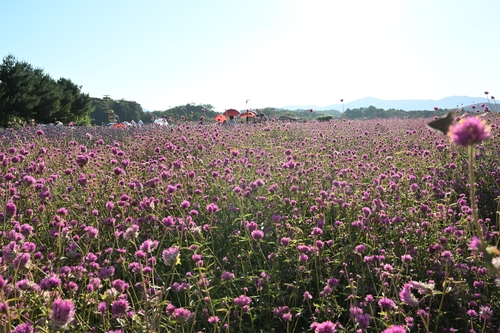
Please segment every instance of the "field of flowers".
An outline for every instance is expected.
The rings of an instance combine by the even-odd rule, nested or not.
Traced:
[[[487,252],[478,251],[469,187],[468,149],[451,143],[448,137],[425,127],[427,119],[392,119],[382,120],[285,123],[274,121],[228,128],[187,123],[174,126],[121,129],[95,127],[6,129],[0,132],[0,208],[2,251],[0,266],[0,292],[1,332],[10,332],[256,332],[497,332],[500,325],[500,285]],[[477,145],[475,152],[475,185],[481,238],[490,245],[498,246],[497,198],[500,194],[499,130],[500,120],[495,114],[484,118],[491,126],[491,138]]]

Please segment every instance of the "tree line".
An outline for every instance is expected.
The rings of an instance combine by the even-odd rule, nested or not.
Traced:
[[[110,99],[105,102],[101,99],[97,98],[92,98],[92,104],[94,111],[89,115],[93,124],[101,125],[107,123],[107,117],[106,110],[111,109],[118,117],[119,121],[133,121],[137,122],[140,120],[144,123],[150,123],[157,118],[165,118],[171,121],[183,119],[187,121],[199,121],[203,118],[214,118],[217,114],[214,110],[213,106],[209,104],[201,104],[189,103],[185,105],[178,106],[165,110],[161,110],[148,112],[144,112],[140,104],[134,101],[127,101],[123,99],[117,100]]]
[[[445,114],[450,110],[446,109],[437,109],[433,111],[423,110],[425,111],[409,111],[394,109],[390,109],[386,110],[378,108],[374,106],[368,106],[370,107],[365,107],[350,109],[345,110],[341,118],[346,119],[360,119],[391,118],[422,118],[436,116],[441,116]]]
[[[145,123],[151,123],[154,118],[162,117],[174,119],[184,119],[188,121],[198,121],[203,118],[214,118],[216,114],[212,105],[191,103],[175,107],[162,111],[144,112],[140,104],[134,101],[108,99],[107,102],[100,98],[91,97],[81,91],[81,87],[74,83],[70,79],[62,78],[56,80],[39,68],[34,67],[26,61],[17,60],[12,54],[4,57],[0,67],[0,127],[19,126],[32,123],[39,124],[55,123],[59,121],[65,124],[72,123],[76,125],[100,125],[108,123],[108,116],[106,111],[111,109],[120,121],[141,121]]]
[[[84,124],[88,124],[90,120],[88,116],[92,109],[91,99],[88,95],[81,92],[81,87],[73,83],[70,79],[62,78],[55,80],[39,68],[35,68],[25,61],[19,61],[12,55],[7,55],[0,66],[0,126],[5,127],[25,123],[48,123],[58,121],[67,122],[71,121]]]

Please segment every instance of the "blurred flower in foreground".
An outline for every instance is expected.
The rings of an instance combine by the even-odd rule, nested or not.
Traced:
[[[13,331],[12,329],[12,333],[33,333],[34,331],[33,327],[29,322],[27,323],[19,324]]]
[[[66,330],[73,319],[74,319],[75,311],[73,301],[69,300],[56,299],[53,304],[52,311],[50,316],[51,322],[51,327],[55,330]]]
[[[488,139],[491,135],[490,131],[490,127],[482,119],[475,117],[469,117],[461,120],[456,124],[451,127],[449,134],[451,139],[456,145],[464,147],[479,143]]]

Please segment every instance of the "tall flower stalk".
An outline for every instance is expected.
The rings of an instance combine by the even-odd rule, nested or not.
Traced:
[[[484,237],[483,230],[479,222],[478,212],[476,199],[475,180],[475,146],[491,137],[490,128],[483,120],[477,117],[469,117],[461,120],[450,128],[449,134],[452,141],[459,146],[468,148],[468,159],[469,187],[470,201],[472,212],[472,225],[475,233],[479,240],[479,245],[473,245],[474,250],[478,250],[483,253],[486,265],[491,271],[495,270],[500,273],[492,264],[493,254],[500,255],[500,251],[495,247],[487,246]]]
[[[488,97],[489,93],[490,92],[486,91],[484,93],[488,102],[488,103],[491,107],[491,101],[493,101],[495,105],[495,112],[498,111],[497,108],[496,101],[494,96]]]
[[[471,144],[468,148],[468,161],[469,181],[470,187],[469,185],[470,200],[472,211],[472,222],[475,232],[480,239],[484,241],[483,231],[479,223],[477,204],[476,198],[475,181],[475,146]]]

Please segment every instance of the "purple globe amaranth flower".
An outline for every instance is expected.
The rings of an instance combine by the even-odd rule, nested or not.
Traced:
[[[312,295],[308,292],[310,291],[305,291],[303,295],[304,299],[308,301],[313,299]]]
[[[174,193],[177,189],[177,187],[169,184],[168,186],[167,184],[167,188],[166,192],[169,193]]]
[[[154,240],[148,239],[141,244],[140,249],[142,251],[146,253],[150,253],[154,251],[157,247],[159,242],[156,240]]]
[[[409,254],[405,254],[407,255],[402,255],[401,258],[402,262],[407,263],[412,261],[413,259],[411,255]]]
[[[135,255],[137,259],[144,259],[148,256],[147,255],[144,251],[141,250],[139,250],[135,252]]]
[[[251,232],[251,235],[254,240],[259,240],[263,238],[264,236],[264,232],[260,230],[255,230]]]
[[[112,277],[114,275],[115,269],[114,267],[102,267],[98,273],[99,278],[103,279],[107,279]]]
[[[251,232],[255,231],[258,227],[257,223],[256,223],[253,221],[249,222],[246,222],[246,228]]]
[[[27,291],[39,291],[40,289],[39,285],[33,282],[26,279],[25,279],[18,281],[16,284],[16,288],[20,290]]]
[[[106,204],[106,208],[109,212],[110,211],[114,208],[114,203],[112,201],[108,201]]]
[[[31,266],[31,257],[29,253],[24,253],[22,254],[21,254],[13,260],[13,265],[19,270],[29,269]]]
[[[2,277],[4,276],[0,275],[0,290],[3,290],[7,284],[7,281]]]
[[[453,261],[453,253],[452,255],[451,251],[443,251],[441,254],[441,259],[442,257],[445,262],[449,262]]]
[[[222,273],[221,278],[224,281],[231,280],[235,278],[235,275],[233,273],[229,272],[225,271],[227,272]]]
[[[315,333],[335,333],[336,331],[336,326],[333,322],[329,321],[326,321],[322,323],[313,323],[311,326]]]
[[[400,325],[396,325],[385,329],[385,330],[382,331],[382,333],[406,333],[406,331],[404,327]]]
[[[120,318],[125,316],[127,311],[128,310],[130,305],[128,301],[124,299],[120,299],[113,301],[111,304],[111,311],[114,317],[116,318]]]
[[[125,170],[123,170],[123,169],[119,167],[115,167],[113,170],[113,173],[117,176],[124,174],[125,174]]]
[[[473,236],[471,240],[469,242],[469,250],[474,251],[479,251],[479,250],[481,247],[482,246],[481,241],[477,236]]]
[[[82,168],[88,163],[89,159],[87,155],[78,155],[76,159],[76,162],[79,167]]]
[[[183,308],[176,308],[173,312],[171,316],[171,319],[181,323],[189,321],[194,315],[192,312],[187,309]]]
[[[464,147],[479,143],[486,140],[490,138],[491,134],[490,132],[491,128],[482,119],[475,117],[468,117],[463,119],[462,119],[456,124],[451,127],[449,133],[452,143],[453,141],[456,145]]]
[[[363,244],[360,244],[356,246],[354,250],[357,253],[361,254],[365,252],[366,248],[367,247]]]
[[[211,213],[215,213],[219,211],[219,207],[214,203],[210,203],[206,208],[207,212]]]
[[[369,325],[371,320],[371,316],[368,314],[363,313],[355,316],[355,320],[363,330],[367,329]]]
[[[9,306],[8,302],[5,302],[1,301],[0,304],[0,313],[4,314],[8,314],[9,312]]]
[[[125,291],[129,286],[129,284],[124,281],[120,279],[117,279],[112,282],[112,287],[116,289],[117,291],[121,293],[125,292]]]
[[[241,307],[244,306],[249,305],[252,301],[250,297],[244,295],[240,295],[238,298],[234,298],[233,300],[236,305]]]
[[[104,314],[107,310],[107,303],[105,302],[100,302],[97,307],[97,311],[102,314]]]
[[[334,287],[339,285],[339,280],[335,278],[331,278],[327,279],[327,282],[329,286]]]
[[[5,209],[5,215],[8,217],[15,217],[17,212],[17,206],[13,203],[15,202],[10,201],[6,204]]]
[[[471,309],[467,311],[467,314],[472,317],[477,317],[478,315],[476,311],[472,309]]]
[[[63,207],[61,209],[60,207],[57,211],[57,214],[63,216],[67,215],[68,213],[68,209],[67,209]]]
[[[61,280],[57,275],[53,274],[51,274],[51,275],[47,277],[42,279],[40,282],[40,286],[42,290],[52,290],[58,288],[61,284]]]
[[[52,329],[57,330],[67,330],[68,326],[73,320],[75,315],[75,311],[73,301],[69,300],[56,299],[53,304],[52,309],[50,316],[50,325]]]
[[[33,176],[27,175],[23,177],[23,181],[27,184],[30,185],[34,185],[36,182],[36,180]]]
[[[288,237],[282,237],[280,242],[283,246],[287,246],[290,242],[291,239]]]
[[[97,228],[90,226],[86,226],[84,230],[89,238],[97,238],[99,232]]]
[[[393,310],[397,309],[397,307],[394,301],[388,298],[384,297],[378,301],[378,304],[382,309],[387,310]]]
[[[162,219],[162,224],[168,227],[173,226],[175,225],[175,221],[173,217],[172,216],[168,216],[168,217]]]
[[[316,235],[322,235],[323,232],[322,229],[318,228],[319,227],[314,227],[311,233],[311,235],[315,236]]]

